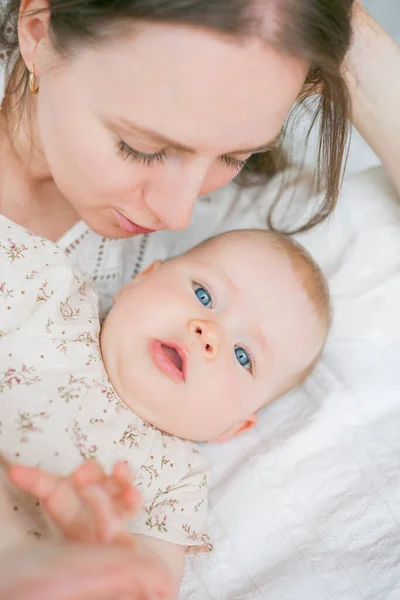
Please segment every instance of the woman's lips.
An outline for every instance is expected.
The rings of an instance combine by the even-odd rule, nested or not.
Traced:
[[[132,235],[151,233],[156,230],[145,228],[132,222],[116,209],[113,209],[113,212],[116,217],[118,221],[119,225],[124,232]]]
[[[150,343],[149,348],[151,357],[156,366],[165,374],[173,380],[177,382],[184,382],[186,378],[186,373],[188,354],[185,348],[178,344],[170,342],[163,342],[156,340]],[[178,360],[174,362],[174,361],[171,357],[171,351],[176,353]]]

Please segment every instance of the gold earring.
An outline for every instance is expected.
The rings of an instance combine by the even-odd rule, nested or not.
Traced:
[[[33,63],[32,68],[31,72],[30,70],[29,83],[29,88],[31,92],[33,95],[37,95],[39,91],[39,85],[36,78],[35,73],[35,66]]]

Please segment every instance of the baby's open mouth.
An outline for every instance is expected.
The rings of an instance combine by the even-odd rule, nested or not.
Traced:
[[[161,343],[161,347],[163,350],[168,359],[177,367],[179,371],[183,372],[183,363],[182,358],[176,349],[165,344]]]
[[[187,356],[187,351],[179,344],[163,342],[156,340],[151,342],[149,348],[153,361],[158,368],[160,370],[174,381],[181,382],[185,382],[185,375]]]

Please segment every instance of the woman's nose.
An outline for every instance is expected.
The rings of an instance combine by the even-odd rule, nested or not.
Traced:
[[[171,172],[166,172],[160,180],[148,187],[145,193],[145,202],[147,206],[160,223],[166,228],[172,230],[179,230],[184,229],[190,224],[195,204],[201,192],[207,173],[207,165],[203,165],[198,170],[188,169],[187,172],[179,168],[175,169],[171,168]]]
[[[195,320],[191,320],[189,323],[189,332],[198,339],[202,346],[205,358],[209,360],[215,359],[219,353],[221,345],[221,332],[219,326],[215,323],[211,321]]]

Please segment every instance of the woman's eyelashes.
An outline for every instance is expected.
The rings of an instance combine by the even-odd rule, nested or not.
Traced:
[[[128,160],[142,164],[146,166],[151,166],[156,162],[163,163],[167,157],[165,150],[160,151],[156,153],[150,154],[140,152],[133,149],[124,142],[120,141],[117,148],[117,154],[124,160]]]
[[[249,159],[243,159],[241,160],[234,157],[227,155],[223,155],[220,159],[227,167],[235,171],[240,172],[246,165]]]
[[[132,148],[122,140],[120,140],[117,145],[117,153],[123,160],[127,160],[141,164],[149,167],[157,163],[163,163],[169,158],[165,149],[155,153],[143,153]],[[245,167],[248,160],[241,160],[231,156],[225,155],[219,158],[219,160],[230,169],[239,172]]]
[[[254,375],[255,366],[255,362],[253,357],[250,351],[242,346],[238,345],[234,345],[234,352],[235,358],[239,364],[242,367],[253,375]],[[203,285],[199,284],[195,282],[192,282],[193,290],[199,302],[205,307],[211,309],[214,307],[214,303],[212,295],[210,291]]]

